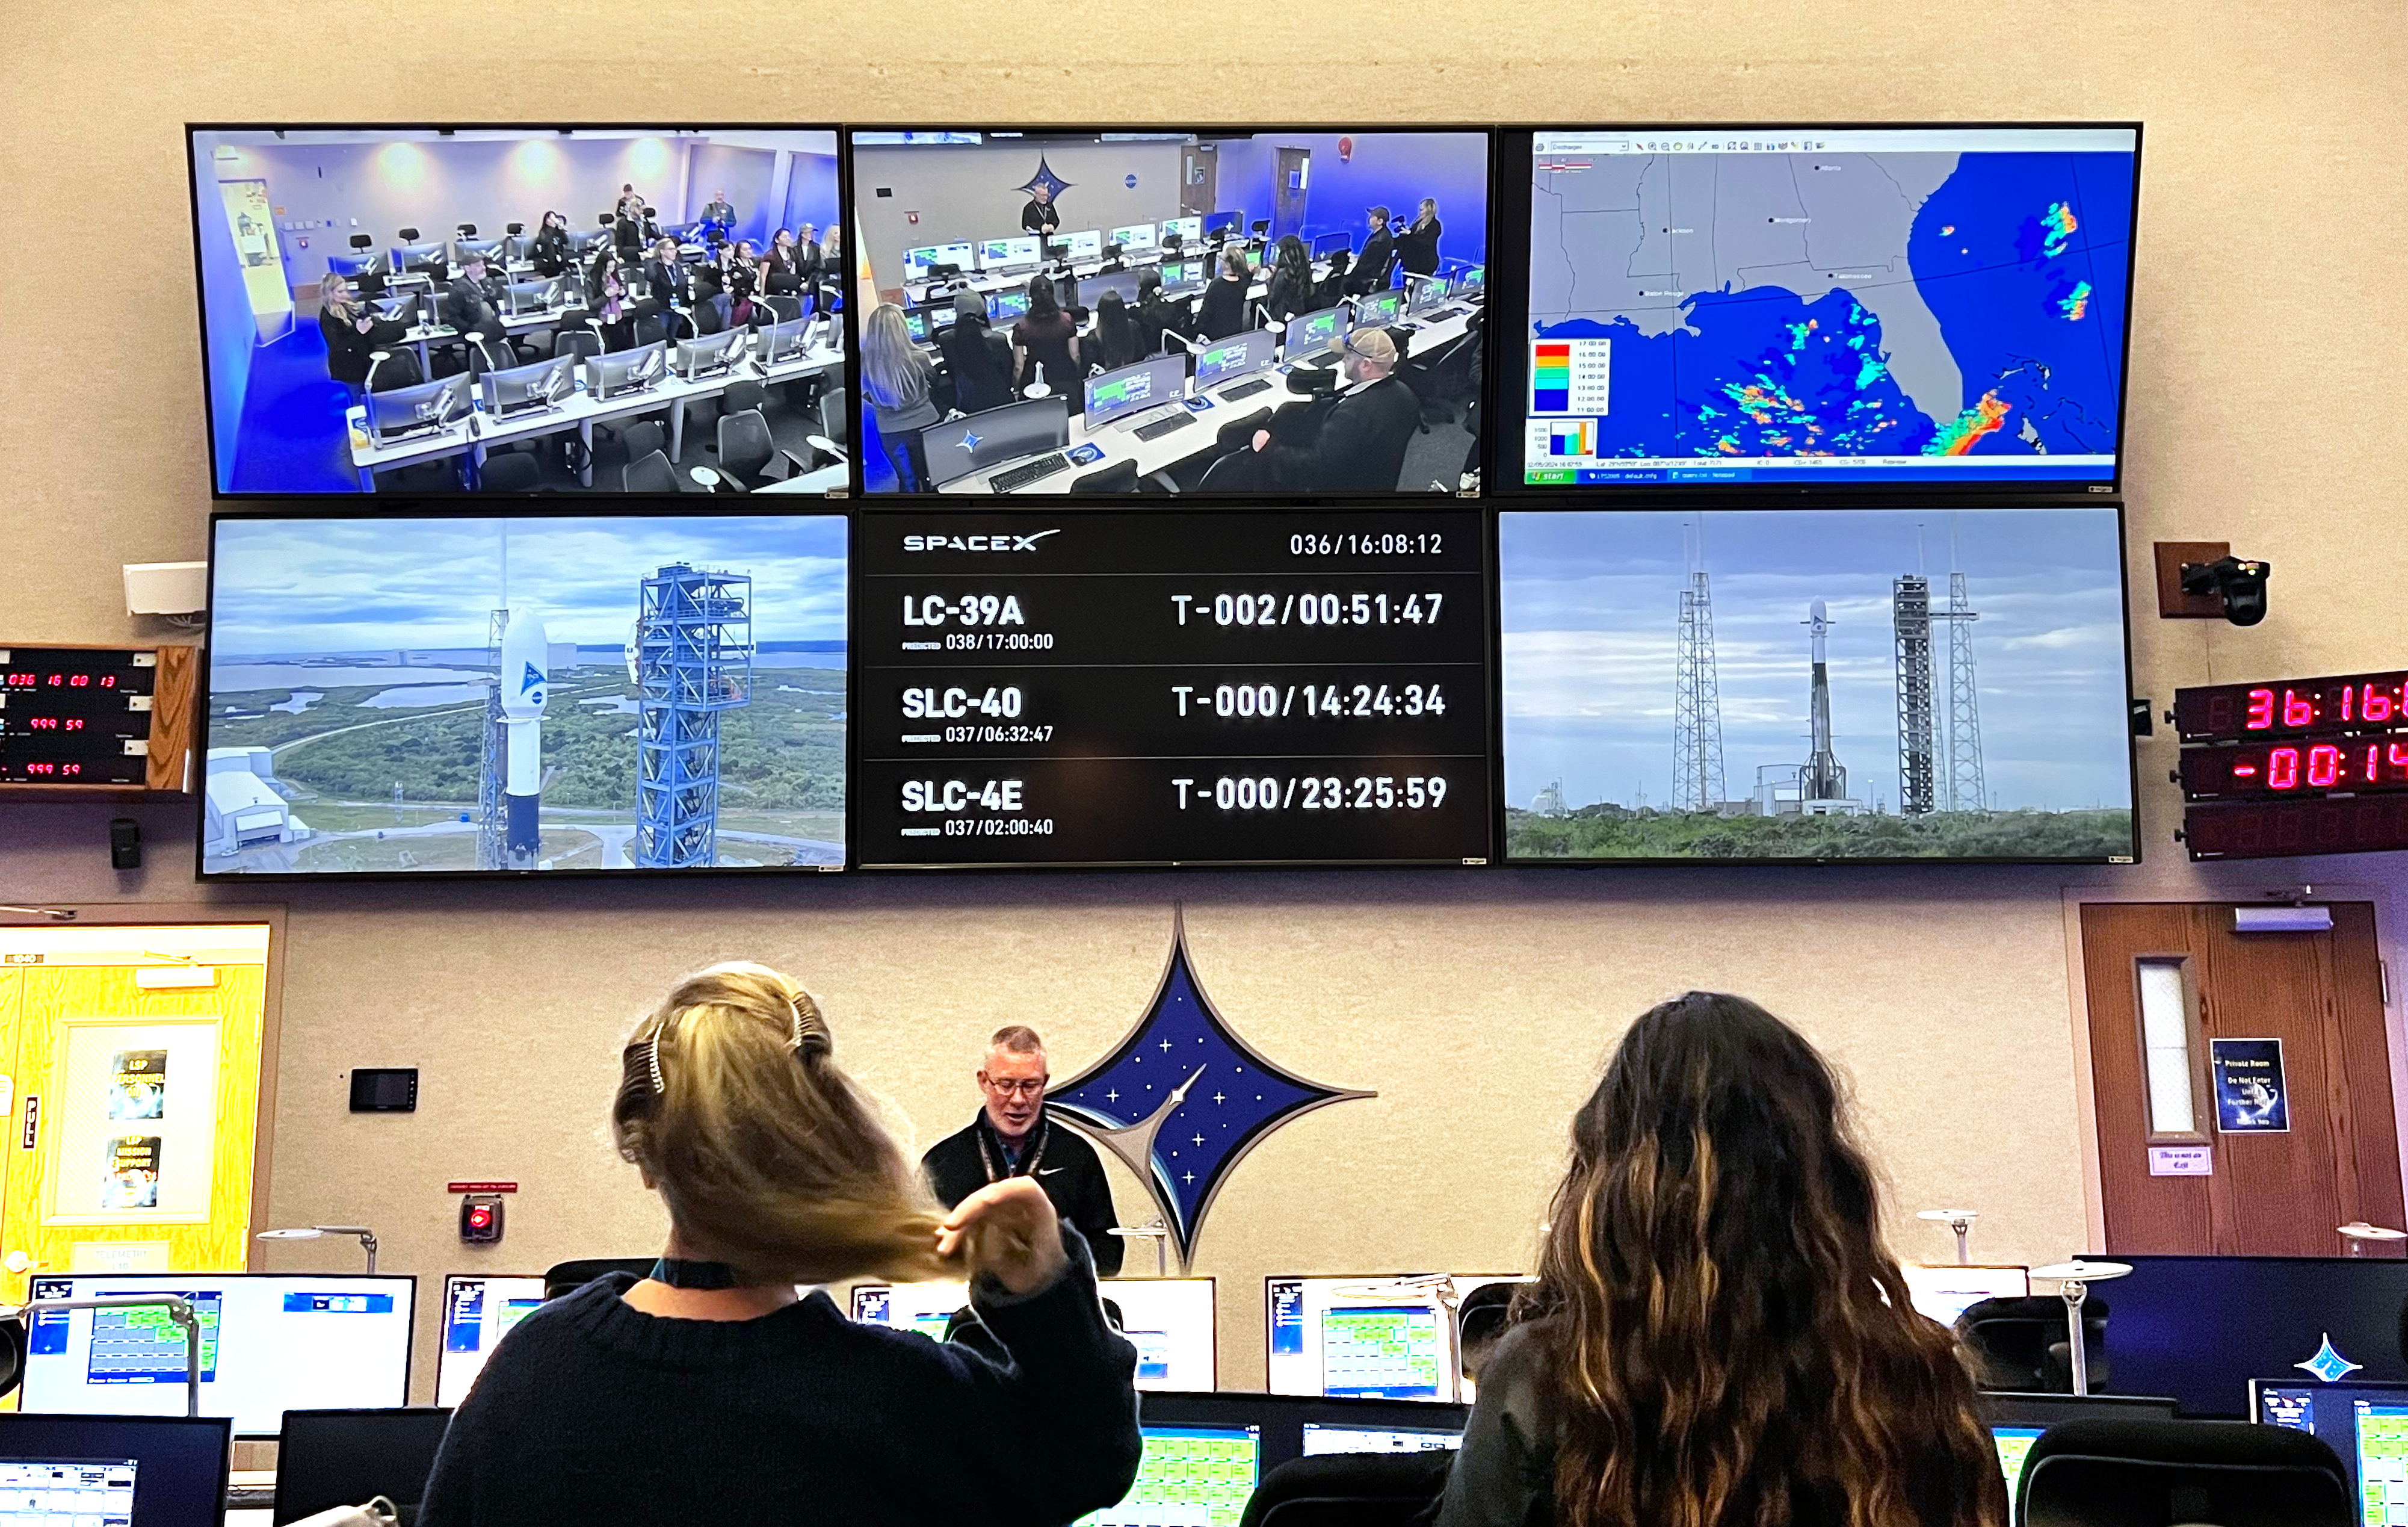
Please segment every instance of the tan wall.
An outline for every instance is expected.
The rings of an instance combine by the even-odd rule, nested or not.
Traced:
[[[2274,615],[2257,631],[2136,621],[2140,686],[2394,666],[2398,337],[2408,328],[2408,31],[2396,3],[2205,3],[1497,7],[1363,0],[1235,14],[1200,7],[1016,12],[930,0],[903,29],[876,7],[814,10],[783,60],[739,61],[711,40],[763,35],[760,8],[677,2],[646,10],[648,33],[693,44],[595,57],[594,39],[627,36],[624,5],[552,4],[539,27],[430,25],[424,7],[20,3],[0,52],[0,177],[21,252],[0,263],[1,639],[112,641],[149,635],[121,613],[117,564],[202,555],[208,494],[180,128],[185,119],[405,120],[620,116],[900,120],[924,111],[1038,121],[1186,100],[1260,121],[1329,122],[1354,100],[1369,124],[1496,117],[1698,121],[2139,118],[2147,122],[2129,437],[2136,583],[2152,539],[2224,539],[2275,564]],[[452,1238],[449,1176],[522,1179],[500,1270],[648,1246],[659,1221],[598,1131],[618,1031],[676,970],[716,956],[751,954],[802,972],[832,1013],[842,1049],[932,1137],[968,1116],[974,1036],[1006,1016],[1042,1022],[1066,1070],[1095,1055],[1133,1019],[1158,974],[1173,898],[1184,899],[1201,976],[1226,1013],[1266,1052],[1318,1079],[1383,1092],[1297,1122],[1254,1153],[1212,1211],[1197,1269],[1223,1277],[1223,1381],[1259,1382],[1263,1275],[1431,1265],[1486,1270],[1520,1260],[1560,1149],[1562,1122],[1622,1022],[1684,985],[1736,987],[1793,1016],[1851,1070],[1901,1209],[1958,1201],[1983,1207],[1985,1256],[2053,1259],[2087,1238],[2061,889],[2070,883],[2204,897],[2335,874],[2393,886],[2387,859],[2197,874],[2176,862],[2166,739],[2143,744],[2148,866],[2128,872],[1169,876],[291,890],[271,1217],[362,1217],[384,1234],[389,1266],[433,1276],[473,1264]],[[146,808],[153,868],[122,877],[105,869],[104,812],[0,806],[0,900],[192,900],[185,813]],[[350,1117],[340,1074],[354,1064],[423,1065],[426,1101],[414,1117]],[[347,1254],[326,1243],[274,1252],[266,1267],[345,1267]],[[1945,1235],[1909,1224],[1900,1249],[1936,1257]]]

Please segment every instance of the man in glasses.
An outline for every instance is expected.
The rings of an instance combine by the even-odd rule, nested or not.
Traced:
[[[1058,1125],[1047,1116],[1043,1099],[1050,1073],[1041,1038],[1028,1026],[1010,1025],[994,1033],[976,1078],[985,1100],[981,1113],[966,1129],[938,1143],[924,1155],[922,1166],[938,1199],[949,1208],[988,1184],[1011,1176],[1034,1176],[1063,1219],[1076,1226],[1088,1243],[1099,1276],[1117,1275],[1123,1261],[1124,1239],[1108,1233],[1117,1221],[1109,1185],[1095,1148],[1071,1129]]]

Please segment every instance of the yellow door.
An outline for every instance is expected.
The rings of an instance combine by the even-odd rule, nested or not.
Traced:
[[[22,1301],[30,1273],[241,1271],[248,1259],[268,938],[265,926],[0,929],[0,1056],[12,1061],[0,1091],[8,1102],[0,1181],[0,1297]]]

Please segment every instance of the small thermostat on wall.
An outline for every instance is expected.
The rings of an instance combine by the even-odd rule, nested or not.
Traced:
[[[360,1068],[351,1072],[350,1108],[352,1113],[414,1112],[417,1104],[419,1073],[417,1068]]]

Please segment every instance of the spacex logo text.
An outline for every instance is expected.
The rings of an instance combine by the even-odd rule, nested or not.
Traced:
[[[999,534],[988,535],[907,535],[903,537],[903,550],[910,553],[948,551],[990,554],[1036,552],[1039,541],[1061,532],[1055,528],[1026,535]]]

